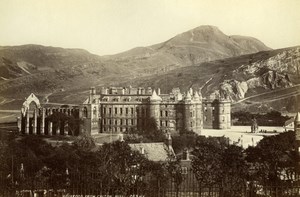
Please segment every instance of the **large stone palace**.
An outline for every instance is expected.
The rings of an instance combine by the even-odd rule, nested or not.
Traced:
[[[181,93],[179,88],[175,88],[168,94],[161,94],[160,89],[154,90],[150,87],[146,88],[120,87],[112,87],[108,88],[102,87],[98,93],[95,88],[91,88],[88,98],[81,105],[59,105],[41,104],[38,98],[33,93],[27,98],[22,107],[22,116],[19,120],[19,127],[21,132],[31,134],[60,135],[77,135],[82,132],[87,132],[93,135],[100,133],[114,133],[131,132],[145,129],[150,121],[155,122],[159,129],[175,134],[180,132],[189,131],[195,132],[200,134],[202,129],[229,129],[231,126],[231,104],[230,100],[223,98],[214,98],[206,99],[202,98],[200,91],[195,91],[191,89],[184,93]]]

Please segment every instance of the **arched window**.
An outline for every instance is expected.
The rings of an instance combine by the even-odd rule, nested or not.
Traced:
[[[96,118],[97,118],[96,114],[97,116],[97,110],[95,106],[93,109],[93,117]]]
[[[83,109],[83,117],[86,118],[87,118],[88,114],[87,108],[85,106]]]

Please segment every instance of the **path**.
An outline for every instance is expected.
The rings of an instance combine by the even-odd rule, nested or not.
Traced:
[[[293,88],[298,87],[299,87],[299,89],[296,89],[297,92],[295,93],[287,93],[281,96],[288,95],[290,95],[287,97],[300,94],[300,88],[300,84],[296,84],[298,85],[294,85],[294,86],[289,88],[279,89],[268,92],[266,92],[258,94],[244,98],[234,103],[235,104],[237,104],[247,100],[261,96],[270,94],[274,94],[274,93],[282,91]],[[276,100],[276,99],[275,97],[273,100]],[[279,100],[281,99],[277,99],[278,100]]]

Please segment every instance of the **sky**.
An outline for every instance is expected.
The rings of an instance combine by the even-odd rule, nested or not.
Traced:
[[[151,45],[165,41],[181,33],[202,25],[211,25],[216,26],[227,35],[243,35],[257,38],[273,49],[300,45],[300,0],[0,0],[0,46],[31,44],[69,48],[83,48],[94,54],[102,55],[113,54],[128,50],[135,47]]]

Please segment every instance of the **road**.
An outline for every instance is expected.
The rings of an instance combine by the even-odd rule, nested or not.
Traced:
[[[297,88],[295,93],[295,91],[284,94],[277,98],[275,98],[267,101],[271,101],[280,100],[284,98],[287,98],[293,96],[300,95],[300,88],[300,84],[297,84],[292,87],[288,88],[280,89],[273,90],[269,92],[262,93],[247,97],[238,101],[232,104],[237,104],[245,101],[251,99],[259,97],[265,95],[277,93],[283,91],[287,91],[285,90],[293,88],[294,89],[295,87],[299,87],[298,90]]]

